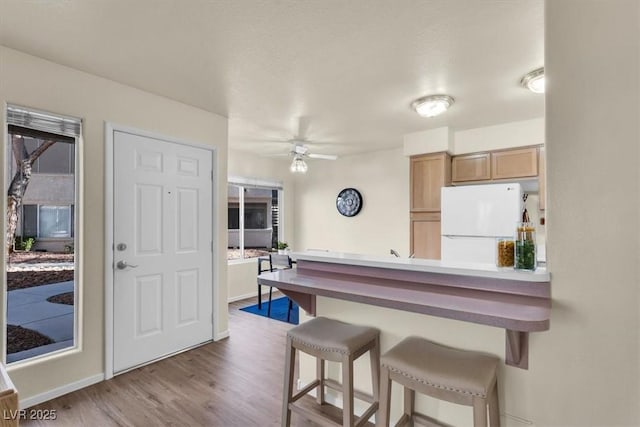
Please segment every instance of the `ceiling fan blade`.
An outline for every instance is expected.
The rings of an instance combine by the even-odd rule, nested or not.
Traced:
[[[260,156],[262,157],[287,157],[291,156],[291,153],[273,153],[271,154],[264,154]]]
[[[310,117],[306,116],[299,116],[297,122],[298,120],[298,126],[297,133],[295,138],[297,139],[304,140],[306,137],[310,124]]]
[[[335,155],[317,154],[307,154],[308,157],[311,158],[329,160],[335,160],[339,157]]]
[[[307,147],[299,143],[294,143],[294,145],[292,151],[297,154],[305,155],[307,153],[308,149]]]

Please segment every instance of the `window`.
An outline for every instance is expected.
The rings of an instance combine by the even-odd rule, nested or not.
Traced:
[[[59,206],[41,205],[24,204],[22,210],[21,220],[22,220],[21,234],[18,235],[33,237],[50,239],[71,238],[74,234],[74,205]]]
[[[230,179],[228,190],[228,260],[252,258],[267,254],[275,248],[280,237],[281,228],[279,210],[281,203],[282,190],[280,185],[276,183],[268,184],[261,182],[257,185],[246,180],[238,179],[234,182]]]
[[[6,324],[6,363],[12,363],[76,347],[77,343],[77,320],[76,299],[78,284],[76,273],[76,221],[77,193],[76,164],[80,126],[80,120],[8,105],[7,110],[7,139],[5,167],[8,172],[5,250],[8,255],[6,266],[7,299]]]
[[[69,206],[45,206],[40,206],[39,225],[39,236],[42,237],[58,238],[63,237],[71,237],[71,210]]]

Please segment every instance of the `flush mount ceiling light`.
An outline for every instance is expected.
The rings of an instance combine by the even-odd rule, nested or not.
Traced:
[[[448,95],[430,95],[418,99],[412,102],[411,106],[420,116],[427,117],[434,117],[443,113],[454,103],[454,99]]]
[[[302,155],[295,155],[290,167],[291,172],[294,173],[306,173],[308,168],[307,164],[306,163],[302,157]]]
[[[544,67],[541,67],[526,74],[521,80],[521,85],[526,88],[535,93],[545,93],[545,84]]]

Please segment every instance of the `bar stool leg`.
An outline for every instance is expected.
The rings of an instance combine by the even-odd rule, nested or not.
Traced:
[[[489,408],[489,422],[491,427],[500,427],[501,424],[498,394],[498,389],[497,378],[496,382],[489,396],[488,404]]]
[[[288,337],[285,360],[284,378],[283,399],[282,417],[281,426],[284,427],[289,427],[291,424],[291,411],[289,408],[289,404],[293,395],[294,377],[295,355],[296,351],[292,344],[292,340]]]
[[[371,369],[372,383],[372,393],[374,402],[379,402],[380,394],[380,346],[379,337],[376,337],[374,345],[369,352]]]
[[[392,385],[388,368],[382,367],[380,371],[381,373],[380,384],[380,405],[376,417],[376,427],[388,427],[390,420],[390,409],[391,389]]]
[[[481,398],[477,397],[473,397],[473,411],[474,427],[487,427],[487,404],[486,399]]]
[[[343,393],[343,427],[354,427],[354,399],[353,390],[354,392],[353,383],[353,369],[352,371],[353,359],[348,355],[342,356],[342,371]]]
[[[415,406],[415,390],[405,386],[404,389],[404,400],[403,404],[404,408],[404,414],[406,414],[409,420],[409,425],[413,427],[413,421],[412,416],[414,412]]]
[[[316,376],[319,382],[318,388],[317,389],[317,393],[316,400],[319,405],[322,405],[325,401],[324,397],[325,397],[324,381],[325,377],[325,364],[323,359],[317,356],[316,361]]]

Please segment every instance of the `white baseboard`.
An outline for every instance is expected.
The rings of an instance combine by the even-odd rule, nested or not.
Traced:
[[[22,410],[56,398],[69,393],[100,382],[104,380],[105,378],[104,374],[98,374],[93,376],[50,390],[40,394],[19,400],[19,406]]]
[[[250,298],[257,296],[257,292],[252,292],[250,293],[249,293],[238,296],[228,298],[228,303],[230,303]],[[264,286],[266,289],[262,291],[262,295],[264,295],[268,294],[269,290],[268,286]]]
[[[214,332],[213,340],[215,341],[219,341],[223,339],[227,338],[231,335],[230,334],[228,329],[224,331],[218,333]]]

